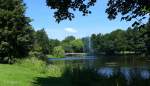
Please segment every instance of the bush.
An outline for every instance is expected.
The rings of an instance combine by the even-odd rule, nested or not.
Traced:
[[[35,57],[46,62],[48,62],[48,60],[47,57],[48,59],[47,55],[43,54],[42,52],[32,51],[28,54],[30,55],[28,56]]]
[[[58,46],[54,47],[53,51],[53,55],[56,57],[60,57],[60,58],[64,57],[65,53],[64,48],[63,50],[62,46]]]

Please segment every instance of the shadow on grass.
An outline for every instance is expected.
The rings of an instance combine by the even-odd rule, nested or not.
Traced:
[[[33,86],[70,86],[69,80],[68,82],[67,80],[69,79],[65,79],[56,77],[48,77],[44,78],[38,77],[37,78],[35,82],[33,82]]]

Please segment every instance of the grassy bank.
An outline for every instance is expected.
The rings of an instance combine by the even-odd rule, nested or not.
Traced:
[[[56,67],[57,66],[51,65],[47,66],[43,61],[33,58],[29,58],[31,59],[26,59],[18,61],[17,63],[12,65],[8,64],[0,64],[0,86],[32,86],[36,85],[38,86],[38,84],[35,84],[37,79],[38,78],[53,77],[57,77],[61,76],[61,73],[60,68]]]
[[[59,57],[55,57],[54,55],[45,55],[49,58],[57,58]]]
[[[46,55],[48,59],[49,58],[63,58],[65,57],[61,57],[52,55]]]

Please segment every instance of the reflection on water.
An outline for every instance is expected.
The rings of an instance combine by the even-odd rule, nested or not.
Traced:
[[[118,68],[104,67],[105,68],[101,68],[98,70],[98,74],[99,74],[105,77],[110,77],[117,74],[118,73],[122,74],[125,79],[129,81],[134,77],[138,77],[142,79],[149,79],[150,77],[150,72],[148,68],[147,69],[143,68],[138,68],[124,67]]]
[[[62,66],[62,63],[67,66],[69,66],[73,68],[76,67],[83,68],[87,68],[91,69],[96,70],[97,74],[100,75],[101,78],[105,78],[104,80],[110,81],[107,79],[111,79],[109,80],[113,81],[112,79],[124,81],[128,84],[126,85],[132,84],[129,86],[149,86],[150,84],[150,62],[146,60],[144,59],[146,58],[142,58],[135,56],[128,56],[110,57],[102,56],[100,57],[95,58],[91,57],[73,57],[69,57],[62,60],[63,59],[51,59],[50,62],[52,64],[61,64]],[[147,84],[142,84],[145,83]],[[116,86],[115,84],[114,86]],[[124,86],[126,86],[125,84]],[[140,85],[137,85],[138,84]]]
[[[98,74],[100,74],[104,76],[109,77],[113,75],[113,68],[107,67],[103,67],[105,68],[101,68],[98,70]]]

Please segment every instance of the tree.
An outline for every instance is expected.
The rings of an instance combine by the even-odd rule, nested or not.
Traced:
[[[135,45],[134,36],[135,36],[132,28],[130,26],[126,31],[126,37],[128,44],[127,42],[127,46],[126,46],[128,51],[134,51],[135,47]]]
[[[103,53],[108,54],[113,54],[115,51],[115,47],[113,39],[112,40],[110,34],[104,34],[106,35],[99,34],[95,35],[97,34],[93,34],[91,37],[93,49],[95,54],[105,54]]]
[[[76,52],[83,52],[84,43],[83,42],[81,39],[77,39],[73,36],[69,36],[67,37],[63,40],[61,44],[63,47],[65,51],[65,52],[69,53]]]
[[[22,0],[0,0],[0,61],[2,61],[7,60],[5,61],[10,62],[14,60],[14,58],[18,58],[25,57],[27,55],[30,50],[32,46],[33,40],[33,38],[32,33],[33,35],[33,30],[30,24],[30,20],[29,18],[25,16],[25,5]]]
[[[106,53],[107,54],[114,54],[115,52],[115,47],[116,49],[115,42],[112,38],[110,34],[112,33],[108,34],[102,35],[103,36],[99,38],[102,38],[100,40],[102,41],[98,43],[100,43],[99,49],[97,50],[101,50],[101,51]],[[100,36],[99,34],[98,36]],[[115,38],[114,37],[114,39],[115,39]],[[102,42],[102,43],[101,44],[101,42]]]
[[[106,54],[113,54],[122,52],[127,51],[130,53],[130,52],[134,53],[132,52],[139,54],[147,54],[145,53],[149,54],[149,49],[150,49],[149,47],[150,45],[149,41],[150,43],[149,39],[150,41],[149,32],[149,24],[146,24],[143,28],[137,27],[132,28],[128,28],[126,31],[118,29],[118,30],[113,31],[110,33],[102,35],[103,34],[94,34],[91,36],[94,52],[97,54],[105,53]]]
[[[92,44],[92,49],[95,51],[93,52],[97,54],[104,51],[102,49],[101,47],[102,47],[103,40],[102,42],[103,37],[102,39],[102,34],[99,34],[95,35],[97,34],[92,34],[91,38]]]
[[[65,52],[62,46],[57,46],[55,47],[54,47],[53,51],[53,55],[56,57],[62,58],[63,56],[64,58]]]
[[[47,6],[48,6],[52,9],[53,9],[57,10],[54,12],[54,16],[55,18],[58,23],[63,20],[67,19],[71,20],[73,20],[71,19],[75,17],[73,13],[71,12],[74,11],[78,10],[83,13],[83,17],[84,16],[91,13],[92,12],[88,10],[89,7],[94,5],[96,1],[97,0],[91,0],[87,1],[83,0],[46,0]],[[85,4],[86,3],[88,4]]]
[[[133,33],[134,37],[133,35],[134,47],[134,51],[137,52],[142,52],[142,54],[145,50],[145,47],[144,38],[141,37],[141,36],[143,33],[143,31],[139,29],[142,27],[137,27],[137,26],[133,28]]]
[[[118,14],[120,13],[122,15],[122,19],[127,21],[131,21],[133,19],[137,19],[133,25],[133,26],[138,25],[139,25],[141,21],[147,17],[148,17],[150,21],[150,0],[109,0],[107,5],[108,7],[106,10],[107,15],[108,13],[108,17],[111,21],[111,19],[115,19]]]
[[[44,29],[40,29],[42,30],[38,30],[36,33],[35,37],[34,50],[41,52],[44,54],[49,54],[50,50],[50,47],[48,35],[46,33]]]
[[[67,42],[65,43],[70,42],[76,39],[74,36],[69,36],[65,38],[62,42]]]
[[[50,52],[51,55],[54,48],[55,47],[60,45],[60,41],[56,39],[49,39]]]
[[[73,51],[72,46],[70,43],[70,42],[66,43],[62,43],[63,49],[64,47],[65,52],[70,53],[74,52]]]
[[[143,31],[142,36],[142,37],[144,40],[146,50],[148,55],[150,55],[150,22],[149,22],[143,27],[145,28],[139,29]]]
[[[71,41],[72,41],[76,39],[74,36],[70,36],[66,37],[62,42],[62,45],[65,51],[65,52],[72,53],[73,51],[71,43],[70,45]]]
[[[115,48],[114,46],[115,51],[119,51],[118,52],[122,51],[126,51],[127,49],[127,43],[126,36],[126,32],[120,29],[118,29],[110,33],[110,37],[109,35],[110,39],[108,40],[112,40],[114,43],[114,44]]]
[[[70,42],[73,52],[83,52],[83,47],[84,45],[82,40],[81,39],[77,39],[75,40],[74,40]]]
[[[147,16],[148,17],[150,21],[150,4],[149,6],[150,1],[148,0],[109,0],[107,4],[108,8],[106,8],[106,12],[108,15],[108,17],[110,20],[115,19],[118,14],[119,14],[120,12],[123,17],[121,18],[124,20],[131,21],[133,19],[139,19],[132,25],[135,26],[133,25],[138,25],[141,23],[137,21],[142,21],[143,18],[144,20]],[[71,19],[75,17],[74,14],[73,12],[72,14],[72,10],[74,11],[78,10],[83,13],[83,17],[84,16],[91,13],[91,11],[89,11],[89,7],[94,6],[97,0],[46,0],[47,6],[48,6],[52,9],[53,9],[57,10],[54,12],[54,16],[57,22],[59,22],[66,19],[73,20]]]

